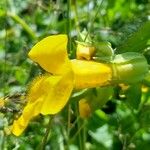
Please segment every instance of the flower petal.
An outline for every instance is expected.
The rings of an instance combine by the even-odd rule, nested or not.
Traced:
[[[67,49],[67,36],[64,34],[59,34],[61,35],[56,35],[50,36],[45,38],[39,42],[30,50],[29,54],[28,54],[31,59],[36,62],[44,69],[48,72],[55,74],[62,74],[62,73],[68,64]]]
[[[75,87],[76,89],[89,88],[99,86],[103,86],[108,85],[111,80],[112,76],[112,72],[111,67],[108,66],[108,65],[92,61],[78,60],[72,60],[71,62],[73,71],[74,73],[75,83]]]
[[[22,115],[17,119],[19,120],[15,120],[12,127],[12,133],[17,136],[18,136],[24,131],[28,124],[31,119],[36,116],[40,113],[40,109],[39,109],[41,106],[42,98],[41,98],[37,100],[33,103],[28,103],[24,109]]]
[[[46,97],[44,101],[41,109],[41,113],[45,115],[48,114],[55,114],[59,112],[66,104],[70,96],[73,89],[73,75],[71,71],[68,72],[64,74],[63,75],[59,80],[53,87],[49,88],[50,89],[49,92]],[[50,80],[53,80],[49,78],[47,81],[49,83],[49,87],[52,81]],[[56,78],[55,76],[54,79]]]
[[[19,136],[24,130],[27,126],[30,120],[34,117],[41,113],[44,115],[51,114],[55,114],[57,113],[64,107],[68,100],[73,88],[73,76],[72,71],[69,71],[67,72],[61,76],[44,75],[44,76],[39,77],[33,81],[31,88],[30,88],[28,96],[27,95],[28,102],[24,109],[22,114],[19,118],[19,119],[14,121],[12,128],[12,133],[17,136]]]

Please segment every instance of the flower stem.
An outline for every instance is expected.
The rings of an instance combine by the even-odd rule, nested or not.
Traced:
[[[86,128],[85,123],[86,125],[86,120],[83,120],[84,127],[83,128],[83,150],[87,149],[86,148],[86,140],[87,138],[86,135],[87,137],[86,132]]]
[[[46,132],[43,138],[40,148],[40,150],[44,150],[47,142],[48,137],[50,133],[51,126],[52,120],[52,116],[50,116],[49,119],[48,126],[47,124]]]
[[[69,140],[70,130],[70,122],[71,118],[70,111],[71,107],[70,109],[70,104],[68,104],[68,117],[67,121],[68,119],[67,124],[67,132],[68,138]]]
[[[83,134],[82,133],[84,132],[82,132],[85,125],[85,124],[81,122],[80,117],[77,122],[77,126],[78,130],[77,131],[71,139],[70,141],[72,141],[77,137],[79,144],[79,148],[80,150],[84,150],[84,145],[83,141],[84,143],[83,138]],[[79,116],[79,112],[78,108],[79,110],[78,101],[76,104],[76,114],[77,118]]]
[[[15,14],[13,14],[9,12],[8,15],[9,16],[15,21],[21,25],[26,32],[30,35],[32,39],[37,39],[36,35],[29,26],[22,18]]]
[[[80,33],[79,21],[78,16],[77,1],[78,0],[75,0],[74,3],[74,8],[73,6],[74,10],[75,16],[74,18],[76,26],[77,33]]]
[[[6,19],[5,20],[5,32],[4,45],[5,49],[4,58],[4,62],[2,76],[2,80],[4,84],[3,87],[3,95],[6,96],[7,90],[7,83],[6,80],[7,82],[6,76],[7,72],[6,71],[7,58],[8,44],[8,38],[7,25],[6,21],[7,23],[7,16],[8,18],[7,14],[7,10],[4,14]],[[8,7],[8,2],[6,1],[5,6],[6,10],[5,8],[6,11]]]
[[[92,20],[91,19],[90,27],[89,25],[88,31],[85,37],[84,41],[86,41],[87,38],[89,34],[90,34],[95,20],[100,11],[100,9],[104,0],[102,0],[98,6],[94,16]]]
[[[70,34],[71,28],[71,13],[70,15],[71,9],[71,0],[67,0],[67,28],[68,42],[68,54],[70,52],[71,48],[71,32]]]

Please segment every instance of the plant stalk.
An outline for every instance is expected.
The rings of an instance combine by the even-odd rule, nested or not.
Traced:
[[[48,138],[49,135],[51,130],[49,129],[51,129],[52,117],[51,115],[49,118],[48,126],[47,124],[46,132],[43,138],[40,148],[40,150],[45,150],[45,148]]]

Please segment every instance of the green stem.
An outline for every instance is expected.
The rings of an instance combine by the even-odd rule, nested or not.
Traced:
[[[71,107],[70,109],[70,104],[68,104],[68,117],[67,121],[68,119],[67,124],[67,132],[68,138],[69,140],[70,130],[70,122],[71,118],[70,111]]]
[[[15,14],[13,14],[9,12],[8,15],[9,16],[15,21],[20,24],[23,28],[32,38],[33,39],[37,39],[36,35],[28,25],[22,18]]]
[[[70,34],[71,28],[71,13],[70,15],[71,11],[71,0],[67,0],[67,28],[68,42],[68,46],[67,44],[68,48],[68,53],[70,53],[71,49],[71,32]],[[69,149],[69,141],[70,129],[69,131],[70,125],[70,104],[68,104],[68,115],[67,130],[67,141],[68,139],[67,144],[67,149]]]
[[[86,144],[85,146],[86,142],[86,128],[85,123],[86,125],[86,120],[83,120],[84,124],[83,122],[84,125],[83,130],[83,150],[87,149],[86,148]]]
[[[69,143],[70,143],[70,140],[69,140],[70,139],[70,121],[71,121],[71,114],[70,114],[70,110],[71,108],[69,103],[67,108],[67,130],[66,130],[67,132],[66,132],[66,136],[64,137],[66,141],[66,143],[67,145],[66,146],[67,146],[67,149],[69,150]],[[65,137],[66,137],[66,138]]]
[[[70,34],[71,28],[71,13],[70,15],[71,9],[71,0],[67,0],[67,28],[68,42],[68,54],[70,52],[71,48],[71,32]]]
[[[80,33],[79,21],[78,16],[77,4],[77,0],[74,1],[74,5],[73,9],[74,7],[75,18],[74,16],[76,27],[77,32]]]
[[[145,94],[142,102],[139,107],[138,111],[139,115],[140,113],[144,107],[144,106],[147,102],[149,99],[150,95],[149,92],[150,94],[150,89],[148,89],[148,90]]]
[[[75,121],[74,121],[69,130],[69,132],[73,129],[79,120],[80,118],[78,115]]]
[[[0,144],[0,146],[2,150],[4,149],[5,145],[5,139],[6,139],[4,131],[0,131],[1,136],[0,141],[1,139]]]
[[[7,23],[7,11],[5,11],[5,13],[4,14],[6,19],[5,24],[5,37],[4,41],[5,47],[4,60],[3,71],[2,75],[2,79],[4,83],[3,94],[5,98],[7,91],[7,81],[6,83],[7,78],[6,74],[7,74],[6,70],[7,58],[7,42],[8,38],[7,40],[8,36],[7,27],[6,21]],[[5,7],[6,9],[4,10],[7,10],[8,6],[8,1],[6,0]]]
[[[50,133],[51,126],[52,120],[52,116],[50,116],[49,121],[47,126],[45,135],[44,135],[40,148],[40,150],[44,150],[48,139],[48,137]]]
[[[100,10],[102,4],[104,0],[102,0],[100,4],[99,4],[93,19],[92,20],[89,28],[86,36],[85,37],[84,41],[86,41],[86,40],[88,36],[91,32],[93,26],[92,26]]]
[[[78,123],[78,130],[76,133],[70,140],[72,142],[77,137],[77,135],[79,135],[79,142],[81,144],[80,147],[82,147],[81,145],[82,145],[81,134],[80,135],[81,131],[84,128],[85,124],[83,124],[81,125]],[[80,125],[80,126],[79,126]]]
[[[77,123],[77,127],[78,129],[74,136],[72,137],[70,141],[72,142],[78,135],[79,149],[81,150],[85,150],[83,149],[84,145],[83,147],[84,142],[83,144],[82,134],[81,133],[83,132],[81,132],[84,126],[84,124],[81,125],[81,124],[80,120],[81,122],[80,118]],[[78,108],[78,101],[76,104],[76,116],[79,116],[79,111],[78,110],[79,106]]]

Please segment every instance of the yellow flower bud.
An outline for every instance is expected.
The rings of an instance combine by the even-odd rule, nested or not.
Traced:
[[[81,59],[90,60],[91,60],[95,53],[95,48],[96,47],[87,45],[80,43],[78,43],[77,46],[77,50],[76,55],[77,59],[83,60]]]
[[[88,118],[91,114],[91,110],[90,105],[89,105],[87,100],[85,99],[81,99],[79,102],[79,113],[81,118]]]

